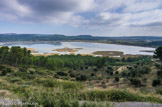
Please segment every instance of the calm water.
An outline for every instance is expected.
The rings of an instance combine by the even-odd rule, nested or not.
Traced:
[[[125,53],[123,54],[130,54],[134,55],[138,54],[145,55],[153,55],[153,53],[145,52],[140,52],[140,50],[155,50],[154,48],[150,48],[135,46],[118,45],[114,44],[109,44],[97,43],[81,42],[63,42],[59,43],[61,42],[55,43],[49,43],[45,42],[47,43],[19,43],[13,44],[15,43],[1,44],[3,45],[11,47],[12,46],[19,46],[29,48],[34,48],[37,52],[38,50],[39,54],[50,53],[55,53],[68,54],[68,52],[63,52],[51,51],[54,49],[59,49],[67,47],[70,48],[84,48],[82,49],[81,49],[77,52],[74,53],[78,54],[90,54],[96,51],[121,51]]]

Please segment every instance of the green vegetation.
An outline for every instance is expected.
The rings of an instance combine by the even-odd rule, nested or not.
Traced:
[[[77,107],[81,106],[85,107],[90,106],[110,106],[110,101],[117,102],[125,102],[129,101],[140,102],[151,102],[162,103],[161,91],[160,87],[161,81],[159,61],[152,61],[152,57],[148,56],[144,56],[125,58],[94,57],[90,56],[72,55],[56,55],[44,57],[42,56],[33,56],[26,48],[14,47],[9,48],[7,47],[0,47],[0,90],[6,90],[15,95],[19,99],[23,102],[27,102],[36,103],[43,106],[48,107]],[[100,102],[107,102],[101,105]],[[117,90],[111,90],[115,88]]]

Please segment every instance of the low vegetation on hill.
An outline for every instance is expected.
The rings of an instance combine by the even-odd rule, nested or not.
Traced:
[[[90,56],[72,55],[54,55],[45,57],[43,56],[33,56],[30,51],[25,48],[15,47],[0,47],[0,90],[3,90],[4,90],[10,93],[9,95],[3,94],[2,95],[0,91],[0,95],[4,97],[14,97],[15,99],[19,99],[23,102],[32,103],[43,106],[48,107],[75,107],[84,106],[82,107],[94,106],[88,102],[106,102],[97,106],[110,106],[109,102],[125,102],[129,101],[134,102],[149,102],[162,103],[162,89],[160,88],[161,84],[162,72],[160,62],[162,59],[159,52],[161,52],[161,48],[157,49],[154,57],[147,56],[143,56],[124,58],[95,57]]]

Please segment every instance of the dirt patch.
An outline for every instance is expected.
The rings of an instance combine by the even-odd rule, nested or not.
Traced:
[[[122,57],[126,58],[131,57],[143,56],[145,55],[140,55],[139,53],[139,55],[125,54],[123,53],[125,52],[119,51],[98,51],[91,53],[94,55],[98,55],[112,57]]]

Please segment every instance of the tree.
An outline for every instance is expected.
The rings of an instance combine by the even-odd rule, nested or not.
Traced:
[[[106,58],[104,57],[102,58],[100,58],[97,62],[97,67],[100,68],[104,67],[104,66],[106,62]]]
[[[162,73],[162,47],[158,47],[155,51],[154,54],[154,58],[159,58],[160,60],[161,71]]]
[[[1,64],[7,55],[9,51],[9,47],[5,46],[3,47],[1,47],[0,50],[0,62]]]

